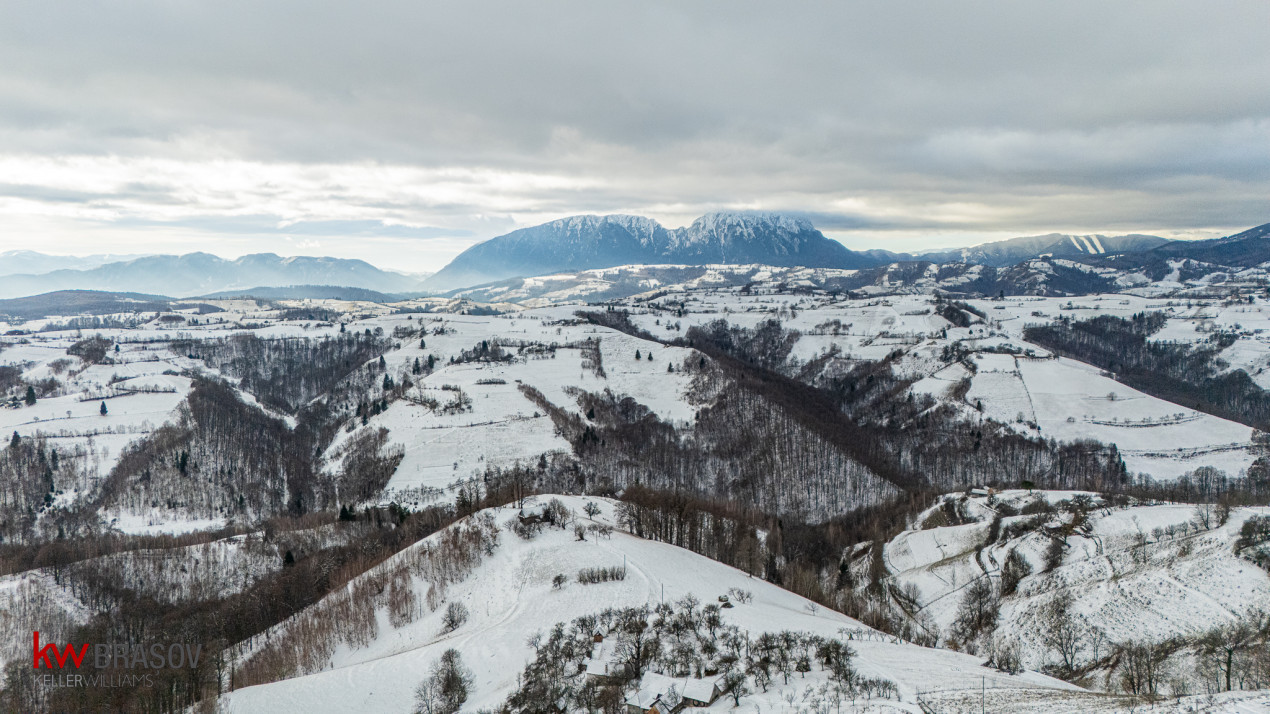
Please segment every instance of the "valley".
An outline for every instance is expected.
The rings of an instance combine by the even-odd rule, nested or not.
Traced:
[[[743,269],[744,280],[714,279],[736,269],[719,265],[694,278],[584,304],[571,293],[362,301],[327,299],[202,298],[153,311],[12,318],[0,327],[5,388],[0,599],[7,700],[59,707],[95,692],[49,692],[21,684],[22,636],[33,628],[69,639],[137,627],[159,606],[149,635],[214,641],[215,655],[193,684],[172,682],[180,702],[222,710],[413,711],[430,668],[452,649],[471,673],[465,711],[549,711],[525,673],[550,671],[551,700],[595,710],[716,687],[711,707],[811,711],[962,711],[994,699],[1011,711],[1120,711],[1163,697],[1179,711],[1253,711],[1266,697],[1266,622],[1258,604],[1270,601],[1265,437],[1203,399],[1189,403],[1032,341],[1053,328],[1144,329],[1151,359],[1202,360],[1214,380],[1241,369],[1256,390],[1265,380],[1267,298],[1240,285],[1068,295],[957,296],[923,285],[826,290],[827,272],[801,283],[782,268]],[[578,618],[641,619],[659,644],[617,676],[594,679],[578,643]],[[684,640],[655,623],[709,609],[730,627]],[[550,666],[530,641],[559,623],[563,634]],[[1209,641],[1243,632],[1237,651],[1225,665]],[[841,664],[811,656],[829,641],[850,649]],[[621,567],[621,579],[584,584],[580,572]],[[467,610],[459,627],[443,623],[455,602]],[[970,601],[992,616],[968,626]],[[1144,680],[1134,657],[1153,662]],[[630,648],[620,623],[614,646]],[[756,658],[755,642],[777,648]]]

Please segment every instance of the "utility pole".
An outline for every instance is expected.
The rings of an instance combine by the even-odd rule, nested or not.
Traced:
[[[981,714],[985,714],[985,710],[986,706],[985,702],[986,692],[986,677],[981,676]]]

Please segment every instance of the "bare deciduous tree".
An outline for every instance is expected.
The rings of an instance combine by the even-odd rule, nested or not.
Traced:
[[[457,601],[453,601],[448,604],[442,619],[443,628],[445,632],[451,632],[462,626],[468,619],[469,612],[466,606]]]
[[[1071,603],[1070,595],[1062,594],[1049,604],[1046,610],[1046,628],[1042,638],[1047,648],[1053,650],[1060,658],[1062,675],[1069,676],[1075,672],[1079,655],[1083,648],[1083,642],[1085,635],[1083,628],[1074,621],[1070,611]]]

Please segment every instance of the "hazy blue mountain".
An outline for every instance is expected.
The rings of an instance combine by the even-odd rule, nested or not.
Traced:
[[[381,303],[389,303],[398,300],[397,296],[369,289],[328,285],[297,285],[293,286],[273,287],[258,286],[250,288],[220,291],[199,297],[206,299],[253,298],[264,300],[334,300],[363,301]]]
[[[364,261],[323,257],[282,257],[268,253],[247,255],[232,261],[205,253],[192,253],[184,255],[158,255],[111,263],[88,269],[62,269],[43,274],[9,275],[0,280],[0,297],[13,297],[59,290],[93,290],[117,292],[142,292],[187,297],[237,289],[302,285],[333,285],[362,288],[384,292],[406,292],[419,286],[417,278],[379,269]]]
[[[108,263],[131,260],[143,256],[135,255],[100,254],[85,256],[52,255],[28,250],[12,250],[0,253],[0,277],[17,274],[40,274],[65,269],[81,270],[94,268]]]

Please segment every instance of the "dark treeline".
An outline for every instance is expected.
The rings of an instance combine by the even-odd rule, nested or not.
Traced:
[[[64,538],[32,543],[14,543],[0,544],[0,575],[7,575],[39,568],[57,569],[81,561],[119,553],[138,551],[172,549],[202,544],[250,532],[254,529],[245,524],[213,530],[195,531],[187,534],[133,535],[113,531],[97,534],[90,538]]]
[[[817,571],[838,566],[845,552],[857,544],[890,538],[907,527],[912,517],[931,505],[936,497],[932,492],[910,493],[883,505],[865,507],[813,524],[774,517],[730,499],[695,497],[682,492],[654,490],[636,486],[623,491],[618,512],[624,528],[634,535],[679,546],[753,574],[780,580],[783,569],[789,566],[807,567]]]
[[[957,301],[945,301],[936,293],[936,313],[947,320],[956,327],[968,327],[978,318],[982,320],[985,316],[981,311],[966,303]]]
[[[103,485],[99,500],[100,506],[141,513],[156,508],[200,518],[237,517],[250,521],[290,511],[301,513],[316,502],[314,471],[315,446],[304,429],[291,430],[286,423],[241,400],[235,390],[220,382],[197,379],[176,420],[126,448]]]
[[[1172,481],[1158,482],[1148,478],[1140,478],[1113,492],[1143,500],[1185,503],[1218,503],[1233,506],[1270,505],[1270,458],[1266,456],[1265,435],[1260,435],[1255,440],[1258,456],[1243,475],[1232,476],[1211,467],[1201,467]]]
[[[909,381],[896,377],[891,363],[900,357],[898,353],[878,361],[853,363],[844,368],[831,357],[803,365],[787,364],[789,335],[773,320],[748,331],[719,322],[689,330],[682,344],[694,348],[711,359],[698,367],[704,374],[717,367],[722,394],[743,394],[756,399],[754,412],[778,413],[852,462],[863,466],[892,491],[953,490],[975,485],[1016,486],[1026,481],[1038,488],[1116,489],[1128,484],[1129,477],[1115,447],[1094,443],[1060,444],[1051,440],[1028,437],[991,422],[969,422],[955,409],[926,396],[912,396]],[[632,326],[625,312],[609,311],[582,314],[590,320],[646,338],[652,337]],[[610,433],[602,425],[584,438],[607,445]],[[850,500],[837,513],[870,503]],[[699,421],[706,422],[718,406],[705,409]]]
[[[909,526],[916,515],[933,504],[937,496],[931,492],[912,492],[882,504],[862,507],[816,524],[774,517],[724,498],[693,497],[680,492],[631,487],[622,493],[617,513],[621,527],[635,535],[676,545],[768,580],[813,601],[841,611],[873,627],[919,642],[932,643],[917,625],[891,603],[900,593],[892,593],[886,583],[886,571],[880,546]],[[869,576],[861,580],[854,574],[862,570]],[[857,559],[867,564],[864,568],[856,567]]]
[[[1220,351],[1234,343],[1236,336],[1228,333],[1213,333],[1203,346],[1149,341],[1150,335],[1162,328],[1167,319],[1162,313],[1141,313],[1129,320],[1110,316],[1101,316],[1082,321],[1063,319],[1051,325],[1026,328],[1025,338],[1059,354],[1083,361],[1114,373],[1116,379],[1133,388],[1156,397],[1265,431],[1270,430],[1270,394],[1257,385],[1244,370],[1222,371],[1227,366],[1219,358]]]
[[[103,607],[88,623],[68,634],[70,642],[125,642],[138,645],[181,643],[203,646],[203,658],[196,669],[164,670],[96,670],[90,673],[107,675],[150,674],[155,686],[106,688],[76,687],[50,689],[34,685],[28,674],[29,660],[12,661],[5,671],[5,687],[0,690],[0,711],[113,711],[166,712],[193,706],[217,693],[222,682],[233,683],[228,647],[251,640],[275,624],[297,613],[399,551],[477,509],[509,503],[510,489],[499,488],[469,491],[464,509],[440,505],[412,513],[397,508],[367,509],[335,525],[339,528],[358,530],[354,537],[333,539],[330,545],[291,555],[284,564],[240,592],[211,599],[170,603],[139,595],[116,578],[102,577],[99,569],[62,570],[57,577],[82,597]],[[287,520],[265,527],[267,539],[280,527],[286,528]]]
[[[561,432],[573,445],[578,471],[539,485],[545,490],[612,492],[635,485],[684,491],[704,496],[724,494],[739,501],[749,502],[765,512],[817,519],[862,505],[879,502],[898,493],[897,487],[883,479],[830,440],[756,394],[723,379],[715,367],[690,360],[682,369],[696,370],[698,387],[712,393],[712,406],[702,409],[692,429],[680,429],[661,420],[644,406],[609,393],[593,394],[575,392],[588,419],[550,403],[529,386],[521,390],[553,419]]]
[[[702,326],[689,329],[688,338],[698,345],[706,344],[716,352],[731,355],[750,363],[769,370],[777,370],[785,364],[800,335],[796,330],[785,330],[777,320],[765,320],[752,329],[733,326],[720,318]]]
[[[133,329],[149,321],[152,317],[143,315],[136,315],[132,316],[83,316],[70,318],[62,322],[48,322],[39,328],[37,332],[115,329]]]
[[[80,357],[85,364],[110,363],[107,356],[114,343],[110,340],[99,335],[80,340],[71,345],[67,350],[68,355]]]
[[[752,508],[742,508],[732,501],[694,497],[682,491],[655,491],[638,485],[624,490],[618,509],[618,520],[627,531],[639,537],[676,545],[753,574],[763,575],[768,564],[765,547],[758,531],[772,528],[773,519]]]
[[[462,350],[457,355],[450,358],[451,364],[476,362],[479,363],[512,361],[516,356],[504,350],[497,341],[483,340],[471,348]]]
[[[343,332],[336,337],[319,339],[299,338],[262,339],[250,334],[238,335],[225,339],[173,341],[171,348],[174,352],[202,360],[210,366],[241,381],[241,387],[258,398],[265,405],[293,415],[311,401],[327,393],[365,363],[380,356],[392,346],[392,340],[367,332]]]
[[[379,376],[382,369],[373,360],[366,369],[359,369],[345,378],[337,392],[303,406],[297,414],[295,427],[241,399],[229,385],[209,379],[197,379],[175,422],[128,446],[101,488],[99,506],[141,512],[154,508],[180,512],[199,518],[233,517],[250,521],[281,514],[300,515],[310,511],[335,509],[337,496],[350,500],[369,498],[385,484],[402,455],[385,449],[387,436],[377,431],[356,435],[338,456],[344,461],[334,480],[321,475],[320,455],[341,427],[354,413],[369,414],[364,395],[373,394],[376,411],[401,391]]]
[[[276,314],[277,319],[284,321],[301,321],[305,320],[331,324],[339,322],[344,316],[343,312],[313,305],[281,309]]]

